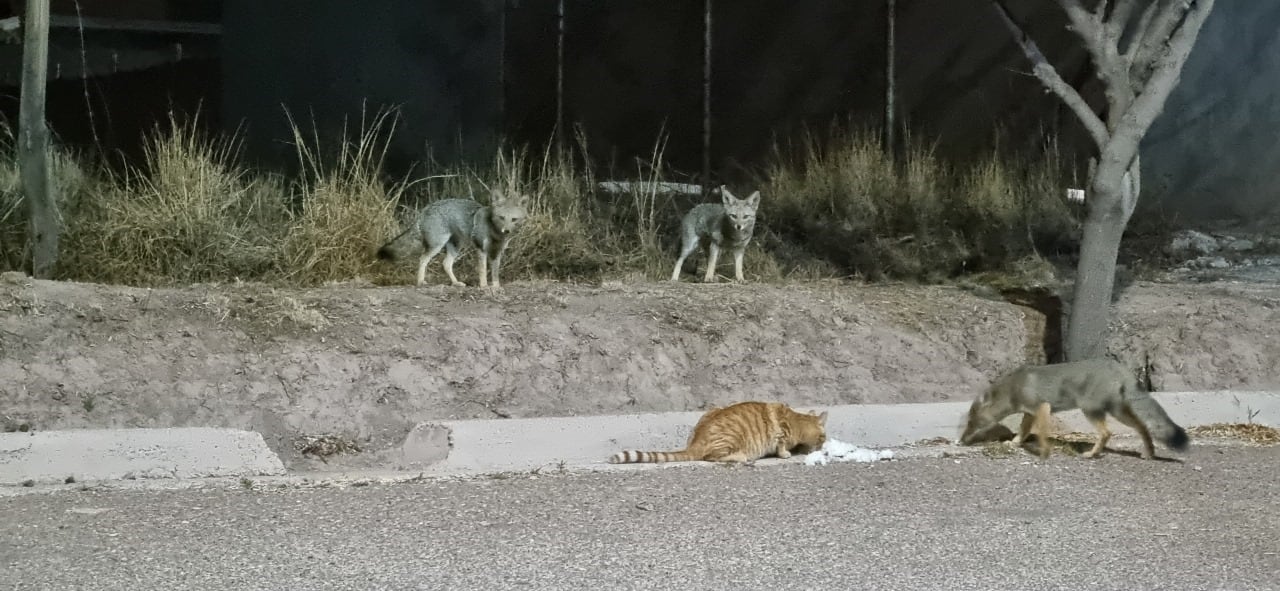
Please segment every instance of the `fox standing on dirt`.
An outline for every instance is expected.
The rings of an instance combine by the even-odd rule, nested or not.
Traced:
[[[680,252],[670,281],[678,281],[685,259],[701,245],[707,250],[708,256],[704,282],[713,282],[719,254],[722,247],[733,250],[735,281],[744,282],[742,269],[743,255],[752,237],[760,195],[758,190],[744,199],[738,199],[722,185],[719,189],[722,197],[722,204],[705,203],[694,206],[682,219],[681,229],[682,242]]]
[[[381,247],[377,252],[378,259],[394,260],[404,256],[420,245],[425,249],[418,264],[416,285],[424,285],[427,265],[442,250],[446,250],[442,265],[453,286],[466,286],[454,276],[453,265],[466,240],[478,249],[479,287],[487,287],[490,262],[493,287],[500,288],[499,273],[502,257],[514,232],[527,217],[528,195],[513,196],[494,190],[491,194],[491,206],[484,206],[472,199],[452,198],[435,201],[425,207],[410,227]]]
[[[1025,414],[1013,443],[1020,446],[1035,426],[1041,459],[1047,458],[1050,450],[1047,433],[1050,414],[1079,408],[1097,431],[1098,438],[1093,448],[1083,456],[1093,458],[1101,454],[1111,435],[1106,425],[1106,416],[1110,415],[1138,432],[1144,446],[1142,458],[1154,458],[1153,435],[1174,450],[1182,451],[1190,444],[1186,431],[1172,421],[1161,406],[1146,392],[1139,389],[1133,373],[1116,361],[1104,358],[1066,363],[1022,367],[995,381],[970,407],[966,424],[960,442],[968,446],[981,434],[1009,415],[1019,412]]]
[[[826,411],[819,414],[796,412],[785,404],[747,401],[720,408],[713,408],[704,413],[694,428],[684,451],[621,451],[610,457],[609,463],[648,463],[690,461],[709,461],[733,463],[748,463],[772,454],[782,458],[791,457],[793,449],[807,453],[821,448],[826,440],[825,431]]]

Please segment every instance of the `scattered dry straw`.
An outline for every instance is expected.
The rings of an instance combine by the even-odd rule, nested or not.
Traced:
[[[1199,437],[1215,437],[1239,439],[1258,445],[1269,445],[1280,444],[1280,429],[1256,423],[1216,423],[1208,425],[1194,426],[1187,429],[1188,434]]]

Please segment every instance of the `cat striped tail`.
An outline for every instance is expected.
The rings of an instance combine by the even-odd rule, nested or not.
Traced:
[[[609,458],[609,463],[619,464],[622,463],[653,463],[687,461],[693,461],[699,459],[695,457],[686,450],[676,451],[632,451],[628,450],[618,452]]]

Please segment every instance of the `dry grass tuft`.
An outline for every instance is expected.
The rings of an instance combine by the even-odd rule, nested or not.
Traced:
[[[395,207],[401,200],[405,187],[404,182],[385,185],[379,177],[394,124],[389,111],[380,111],[366,126],[363,121],[359,136],[352,141],[346,135],[345,127],[333,156],[326,156],[317,130],[313,127],[310,139],[291,121],[299,162],[302,172],[294,184],[292,200],[300,204],[300,212],[290,218],[286,234],[280,246],[278,268],[282,278],[291,284],[312,285],[358,278],[378,279],[387,273],[386,266],[378,265],[374,254],[380,245],[399,231],[394,218]]]
[[[414,179],[388,180],[384,166],[395,121],[390,110],[361,118],[357,133],[322,140],[314,124],[306,131],[291,120],[299,171],[287,177],[242,167],[237,138],[203,136],[194,121],[158,126],[149,137],[143,162],[117,173],[59,151],[54,165],[66,224],[58,276],[67,279],[135,285],[247,282],[311,286],[356,280],[377,284],[410,284],[413,274],[411,264],[391,265],[377,261],[376,249],[399,232],[426,203],[446,197],[471,197],[487,205],[491,188],[530,194],[530,216],[513,240],[501,269],[504,282],[534,279],[656,281],[668,277],[675,258],[681,217],[703,197],[675,193],[662,184],[676,179],[665,160],[665,135],[659,134],[648,157],[604,174],[589,162],[583,132],[571,147],[499,148],[490,161],[448,166],[427,162]],[[966,166],[942,161],[929,147],[915,143],[897,163],[880,148],[876,133],[862,132],[803,137],[797,150],[778,151],[763,180],[730,184],[739,194],[760,188],[763,197],[755,236],[743,262],[750,280],[772,282],[858,277],[937,281],[980,272],[1045,275],[1040,251],[1070,248],[1076,221],[1062,199],[1064,168],[1052,145],[1033,161],[992,154]],[[12,149],[0,172],[0,270],[23,268],[27,230]],[[631,181],[624,193],[601,191],[600,179]],[[428,271],[433,282],[442,281],[438,261]],[[475,255],[469,247],[461,265],[473,268]],[[699,252],[689,264],[705,266],[705,253]]]
[[[1035,160],[1013,159],[993,153],[966,168],[940,161],[931,148],[912,141],[900,165],[892,161],[881,147],[876,132],[835,133],[824,141],[807,134],[795,150],[777,149],[768,174],[768,188],[763,205],[772,227],[784,241],[800,245],[809,256],[818,258],[847,273],[876,279],[884,277],[936,281],[978,271],[1001,269],[1042,249],[1057,249],[1069,242],[1076,223],[1061,190],[1066,173],[1054,145],[1048,146],[1043,156]]]
[[[237,145],[234,139],[210,139],[199,136],[194,125],[175,125],[166,133],[157,128],[146,147],[144,164],[118,175],[102,172],[96,182],[97,194],[73,204],[66,212],[68,222],[58,272],[64,278],[103,282],[145,285],[229,280],[236,277],[258,277],[269,273],[274,265],[273,252],[287,213],[274,187],[236,166]]]

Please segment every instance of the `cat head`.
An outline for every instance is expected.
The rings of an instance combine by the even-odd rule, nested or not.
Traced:
[[[807,449],[801,451],[804,453],[819,450],[826,442],[825,425],[828,415],[826,411],[820,413],[795,413],[788,422],[791,429],[793,441]]]

